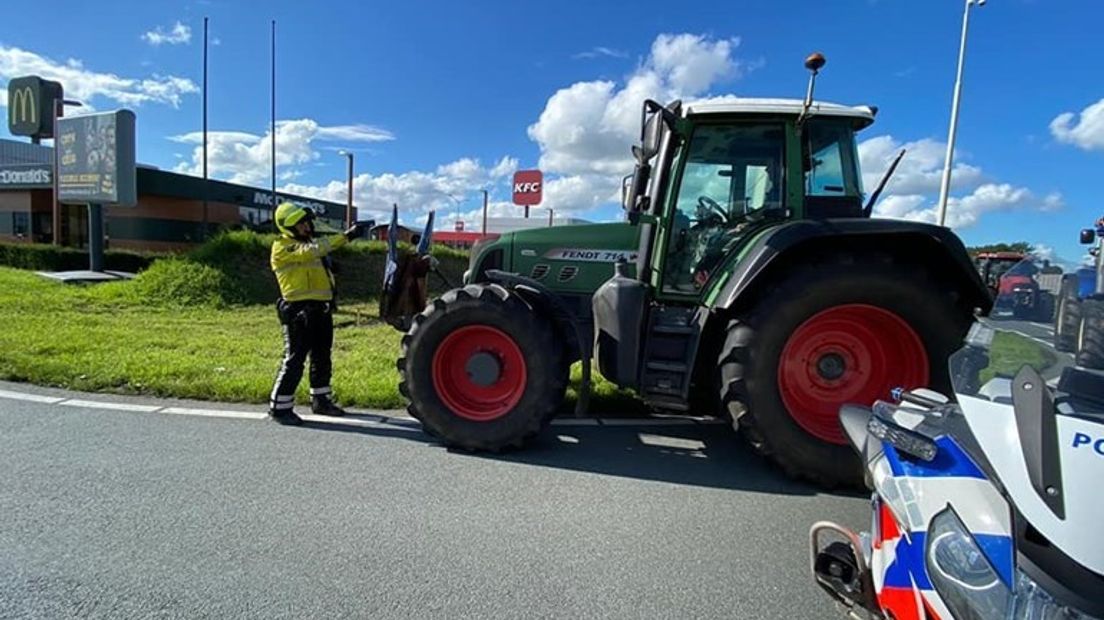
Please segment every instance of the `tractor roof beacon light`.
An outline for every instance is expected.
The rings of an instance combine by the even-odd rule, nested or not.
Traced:
[[[819,52],[814,52],[805,59],[804,66],[811,72],[806,94],[801,113],[797,121],[800,126],[806,119],[813,103],[815,84],[816,78],[819,72],[826,64],[826,58]]]

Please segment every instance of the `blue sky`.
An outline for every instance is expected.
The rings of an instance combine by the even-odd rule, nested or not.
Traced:
[[[397,201],[411,220],[433,207],[470,217],[479,204],[477,188],[490,188],[496,213],[510,214],[508,177],[515,167],[542,166],[549,180],[545,200],[560,212],[593,219],[615,219],[619,211],[611,204],[620,176],[629,171],[628,147],[641,97],[802,96],[806,78],[800,62],[809,51],[822,50],[830,60],[818,84],[818,99],[880,107],[877,124],[863,132],[862,156],[868,180],[877,177],[901,145],[911,149],[879,209],[883,216],[930,218],[938,187],[963,5],[962,0],[801,0],[698,3],[692,12],[649,0],[634,3],[428,2],[112,2],[24,3],[0,24],[0,82],[29,72],[64,80],[68,92],[100,110],[126,106],[138,111],[140,160],[161,167],[195,172],[195,135],[200,128],[202,19],[210,16],[210,118],[213,177],[268,185],[269,20],[277,19],[280,186],[344,201],[344,161],[335,151],[349,147],[357,153],[357,203],[380,210]],[[951,222],[969,244],[1021,239],[1049,246],[1068,259],[1081,258],[1076,232],[1104,213],[1096,179],[1104,169],[1104,83],[1099,74],[1101,3],[1097,0],[991,0],[972,15]]]

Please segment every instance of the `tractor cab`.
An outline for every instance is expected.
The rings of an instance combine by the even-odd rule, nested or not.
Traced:
[[[874,108],[785,99],[735,99],[686,105],[677,102],[665,107],[651,101],[644,103],[643,143],[633,150],[637,160],[632,182],[623,193],[623,205],[630,221],[642,225],[637,269],[664,297],[697,297],[709,288],[733,253],[762,230],[787,220],[867,217],[854,134],[874,122]]]

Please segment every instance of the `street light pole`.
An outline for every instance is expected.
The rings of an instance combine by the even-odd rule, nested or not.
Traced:
[[[347,228],[353,226],[353,198],[354,166],[354,155],[352,152],[343,150],[338,152],[347,158],[347,202],[345,219]]]
[[[486,236],[487,232],[488,199],[488,190],[484,189],[482,190],[483,196],[482,225],[481,231],[483,236]]]
[[[955,85],[953,95],[949,131],[938,206],[938,225],[945,226],[946,212],[950,186],[953,161],[953,153],[955,144],[963,74],[970,10],[975,5],[979,7],[984,5],[987,0],[965,0],[962,29]]]

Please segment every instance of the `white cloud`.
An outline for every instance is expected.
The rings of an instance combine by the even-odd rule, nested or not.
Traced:
[[[884,135],[868,139],[860,143],[858,147],[864,187],[868,192],[872,192],[900,150],[904,148],[906,153],[884,191],[899,194],[925,194],[938,192],[941,182],[946,149],[946,144],[929,138],[903,143],[888,135]],[[980,168],[962,162],[963,154],[958,151],[952,173],[952,190],[970,189],[980,184],[984,179]]]
[[[592,59],[600,57],[606,57],[622,59],[628,58],[628,53],[623,51],[601,46],[597,46],[588,51],[577,53],[571,57],[575,59]]]
[[[1050,130],[1053,136],[1061,142],[1072,144],[1084,150],[1104,150],[1104,99],[1085,108],[1079,113],[1068,112],[1058,115],[1050,124]]]
[[[607,80],[581,81],[560,89],[549,98],[537,121],[528,128],[528,135],[540,148],[540,168],[548,175],[545,202],[557,210],[579,211],[619,199],[621,177],[631,172],[633,164],[629,149],[639,138],[641,106],[646,98],[665,102],[677,99],[701,99],[709,96],[710,89],[725,81],[737,78],[760,65],[736,59],[733,54],[740,41],[736,38],[722,39],[690,34],[661,34],[654,40],[649,54],[634,71],[621,82]]]
[[[363,173],[353,177],[354,199],[362,217],[386,218],[392,204],[399,204],[403,222],[415,221],[434,209],[440,211],[439,227],[451,227],[452,215],[458,210],[467,210],[479,202],[478,189],[486,188],[491,191],[501,190],[518,163],[513,158],[502,158],[494,166],[486,167],[477,159],[463,158],[437,167],[433,172],[411,171],[398,174],[392,173],[373,174]],[[347,180],[334,180],[324,185],[286,184],[281,190],[316,198],[341,202],[346,199]]]
[[[86,69],[80,60],[69,59],[62,63],[19,48],[0,46],[0,82],[4,83],[13,78],[28,75],[38,75],[45,79],[59,81],[65,89],[66,97],[80,100],[87,105],[96,98],[105,98],[122,105],[137,107],[147,103],[166,104],[178,109],[184,95],[198,93],[199,89],[191,80],[175,76],[155,75],[143,78],[126,78],[110,73],[102,73]],[[7,100],[5,96],[2,101],[6,107]]]
[[[738,77],[746,66],[731,56],[738,43],[737,39],[712,39],[704,36],[687,34],[671,35],[664,34],[657,37],[652,46],[650,55],[622,85],[606,80],[577,82],[556,92],[548,101],[537,122],[528,128],[528,134],[541,148],[540,167],[548,173],[569,175],[586,174],[624,175],[632,168],[629,146],[638,140],[641,106],[645,98],[667,101],[678,98],[701,97],[713,85],[725,79]]]
[[[272,131],[267,131],[263,136],[239,131],[213,131],[208,133],[208,167],[211,177],[223,178],[235,183],[254,184],[269,180],[271,176]],[[346,142],[376,142],[394,139],[393,135],[386,130],[365,125],[322,126],[312,119],[278,121],[276,128],[276,137],[278,176],[286,180],[298,175],[298,171],[278,168],[305,164],[321,157],[313,144],[320,141],[339,140]],[[202,174],[202,132],[192,132],[170,137],[175,142],[198,145],[193,149],[191,160],[179,163],[174,169],[178,172],[196,175]]]
[[[347,125],[319,127],[317,135],[320,139],[351,141],[358,142],[378,142],[395,140],[395,136],[391,132],[374,126],[359,124]]]
[[[937,198],[941,183],[946,144],[929,138],[903,143],[888,135],[871,138],[860,143],[858,147],[865,189],[872,193],[899,151],[904,148],[906,153],[875,208],[874,216],[935,223],[938,219]],[[965,155],[956,152],[956,162],[952,170],[951,196],[948,200],[946,224],[953,228],[965,228],[975,225],[985,214],[1017,210],[1056,211],[1065,206],[1060,193],[1054,192],[1040,197],[1027,188],[994,181],[985,175],[981,168],[961,161]]]
[[[143,34],[141,38],[148,43],[155,46],[159,46],[163,44],[172,45],[188,44],[191,40],[191,28],[183,23],[177,21],[167,32],[159,26],[154,29]]]

